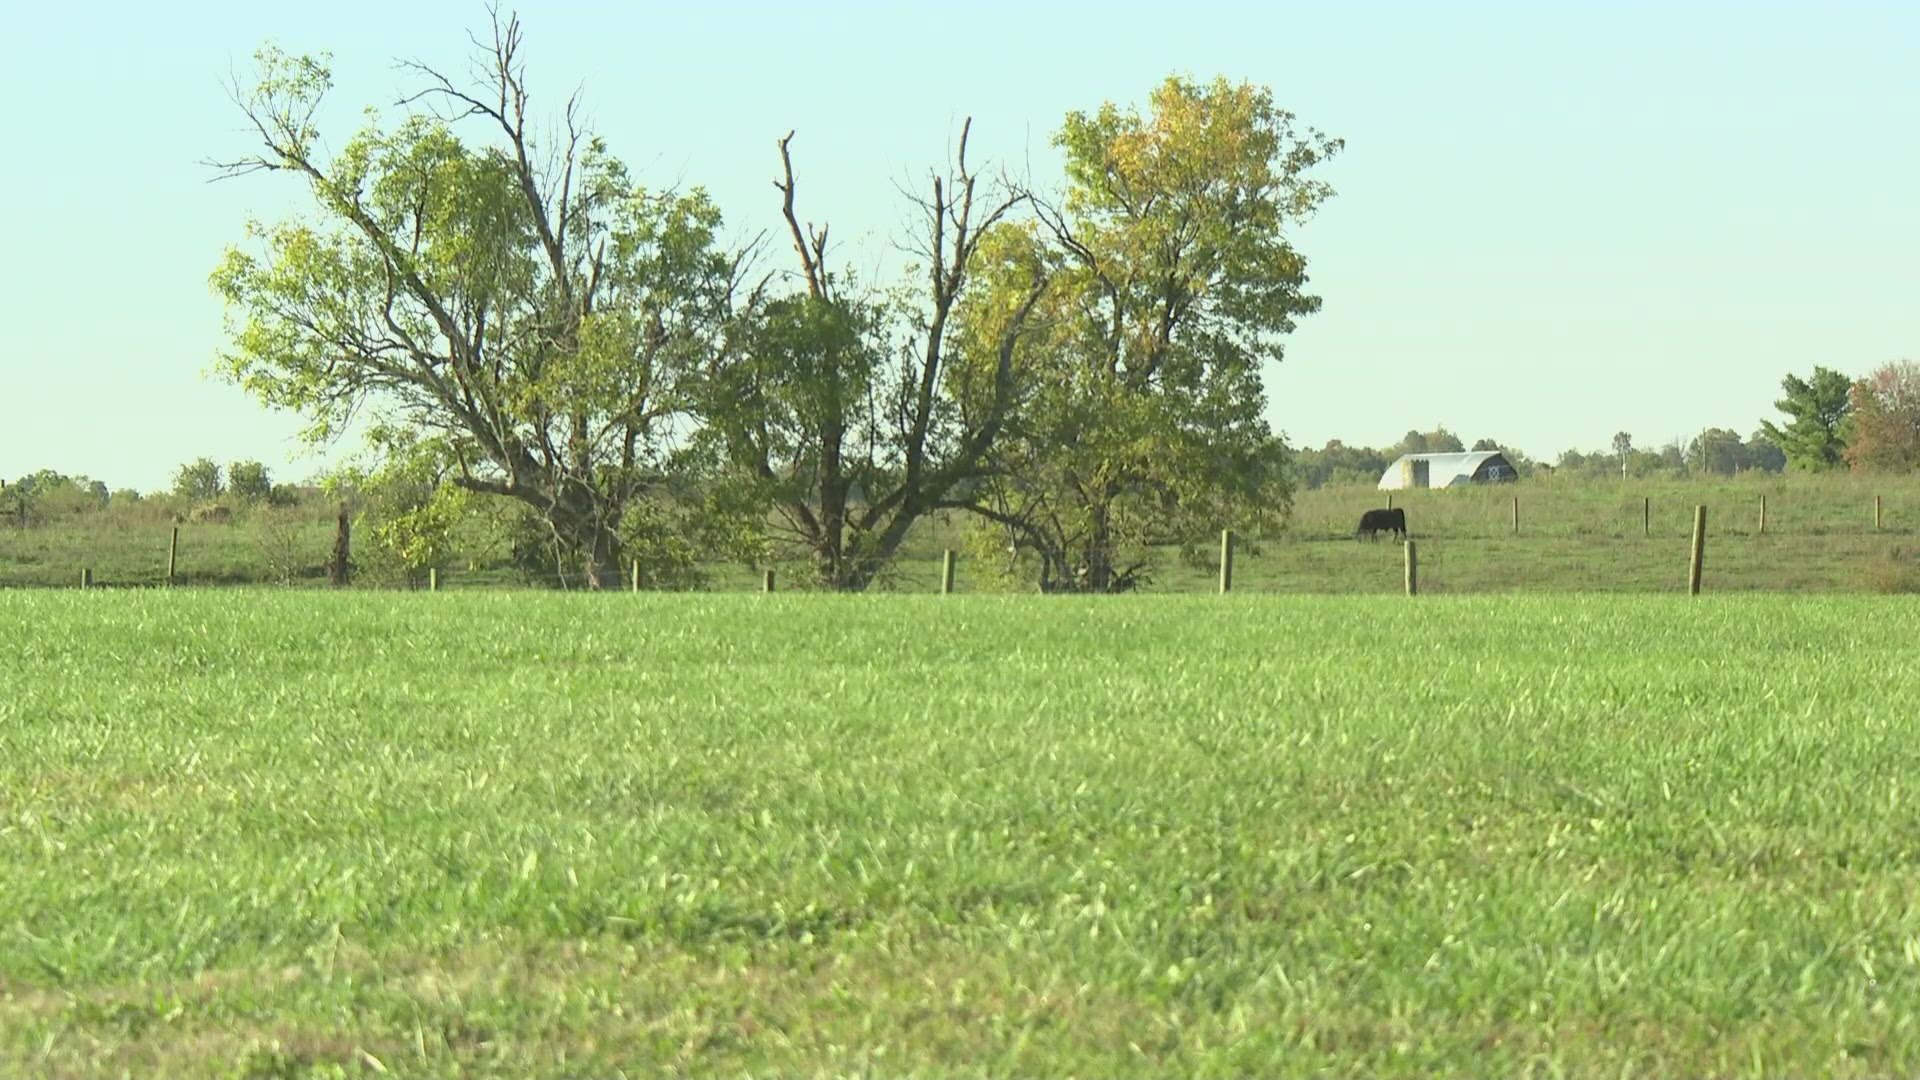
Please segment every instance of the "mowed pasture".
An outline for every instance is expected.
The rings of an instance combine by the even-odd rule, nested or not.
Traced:
[[[1733,479],[1603,481],[1541,479],[1478,488],[1391,493],[1395,506],[1404,507],[1420,552],[1422,589],[1429,592],[1671,592],[1684,590],[1694,506],[1709,507],[1704,587],[1709,591],[1920,592],[1920,478],[1747,474]],[[1365,509],[1384,506],[1389,496],[1368,485],[1299,491],[1287,530],[1269,537],[1241,537],[1234,582],[1241,591],[1299,593],[1386,593],[1402,588],[1401,552],[1392,542],[1355,543],[1354,528]],[[98,517],[78,517],[24,529],[0,522],[0,586],[76,587],[85,568],[102,588],[151,587],[164,581],[171,524],[152,507],[140,505]],[[321,587],[334,536],[333,511],[316,503],[288,510],[242,509],[232,524],[181,525],[177,582],[188,587],[275,584]],[[958,591],[1032,589],[1026,577],[1009,578],[995,544],[968,536],[964,514],[929,517],[910,535],[898,561],[875,585],[880,592],[937,592],[943,549],[959,549]],[[507,546],[499,542],[444,560],[439,579],[448,590],[526,585],[527,577],[507,564]],[[1210,540],[1186,552],[1166,550],[1144,587],[1153,592],[1209,592],[1217,583],[1217,542]],[[424,587],[424,572],[407,577],[369,547],[373,540],[364,526],[356,534],[361,588]],[[716,557],[705,562],[708,591],[758,590],[763,568]],[[780,589],[807,587],[807,566],[775,563]],[[1765,532],[1759,520],[1762,497],[1768,502]],[[1512,508],[1519,499],[1520,529],[1513,529]]]
[[[973,1075],[1893,1076],[1920,1073],[1920,664],[1920,607],[1902,596],[913,596],[43,590],[0,595],[0,1074],[231,1076]]]

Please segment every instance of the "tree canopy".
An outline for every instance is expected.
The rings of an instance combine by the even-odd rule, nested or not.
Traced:
[[[1067,166],[1061,192],[984,174],[968,157],[965,124],[949,162],[909,196],[917,223],[908,275],[865,285],[834,265],[826,235],[800,214],[792,133],[780,141],[776,186],[795,258],[785,271],[762,271],[760,241],[724,246],[720,211],[700,189],[649,191],[587,126],[577,97],[542,126],[526,74],[519,21],[496,13],[468,82],[419,62],[402,65],[416,83],[391,121],[375,115],[329,154],[316,120],[332,83],[326,59],[261,49],[254,79],[231,90],[257,141],[251,152],[216,163],[229,177],[264,171],[303,181],[309,212],[250,226],[211,277],[228,306],[231,336],[216,369],[268,405],[302,413],[314,440],[334,439],[358,417],[392,482],[359,474],[361,488],[400,491],[390,532],[422,559],[475,496],[515,501],[547,530],[563,580],[607,586],[630,557],[673,558],[674,506],[723,522],[741,551],[803,555],[822,587],[861,590],[879,576],[914,523],[939,510],[971,511],[1001,529],[1044,587],[1112,591],[1137,585],[1157,549],[1230,525],[1255,529],[1283,521],[1290,497],[1287,447],[1268,427],[1263,376],[1298,318],[1319,308],[1289,231],[1332,194],[1314,170],[1342,146],[1276,106],[1263,86],[1170,78],[1154,89],[1145,112],[1112,104],[1068,115],[1055,139]],[[267,479],[245,471],[233,479],[252,493]]]
[[[967,156],[970,121],[964,124],[947,170],[929,175],[924,193],[913,198],[921,229],[911,250],[922,261],[920,286],[903,286],[889,295],[866,294],[829,264],[828,227],[804,224],[797,208],[791,133],[780,142],[782,209],[798,264],[793,287],[782,295],[756,291],[733,324],[738,345],[711,366],[698,411],[732,497],[772,508],[778,543],[801,550],[820,584],[835,589],[864,589],[883,570],[915,523],[936,510],[966,506],[971,489],[992,467],[988,457],[1016,404],[1012,389],[1014,357],[1048,277],[1043,266],[1031,259],[1011,271],[1011,304],[992,327],[970,337],[956,334],[955,310],[973,294],[991,236],[1027,196],[1007,185],[985,182]]]
[[[1840,467],[1844,462],[1845,439],[1843,430],[1848,412],[1851,382],[1844,374],[1816,365],[1810,378],[1802,379],[1790,373],[1780,383],[1787,396],[1775,402],[1775,407],[1790,417],[1784,427],[1763,419],[1760,426],[1767,438],[1783,451],[1788,467],[1798,470],[1819,471]]]
[[[1206,85],[1171,77],[1153,91],[1146,114],[1109,103],[1093,113],[1070,112],[1054,141],[1067,159],[1064,197],[1036,200],[1038,227],[1001,236],[1003,258],[1043,260],[1053,279],[1036,315],[1037,330],[1020,369],[1022,404],[972,507],[1002,528],[1011,549],[1036,559],[1042,588],[1105,592],[1136,586],[1159,545],[1192,543],[1228,523],[1256,529],[1283,519],[1289,499],[1286,448],[1267,426],[1263,366],[1282,359],[1282,337],[1320,301],[1306,292],[1305,258],[1290,244],[1288,230],[1333,193],[1312,171],[1341,147],[1340,141],[1297,125],[1264,88],[1220,79]],[[967,317],[986,326],[1015,302],[1021,277],[1011,275]]]
[[[1910,472],[1920,468],[1920,364],[1903,360],[1884,365],[1865,377],[1853,382],[1849,392],[1849,413],[1845,426],[1846,443],[1844,454],[1850,468],[1872,472]]]
[[[552,142],[536,138],[518,20],[498,16],[478,58],[479,83],[466,86],[422,64],[407,65],[421,83],[398,123],[372,122],[328,156],[313,119],[331,83],[325,60],[262,49],[255,83],[233,91],[259,142],[253,153],[221,163],[229,175],[266,170],[305,180],[314,213],[248,227],[249,245],[230,249],[212,280],[232,311],[232,346],[220,356],[219,370],[263,401],[310,417],[312,438],[327,439],[364,407],[383,418],[372,438],[393,454],[431,454],[458,487],[520,501],[541,517],[590,587],[616,579],[622,556],[622,525],[632,504],[659,486],[686,371],[709,361],[720,347],[738,264],[715,243],[720,214],[701,191],[649,192],[581,121],[579,101],[568,101]]]

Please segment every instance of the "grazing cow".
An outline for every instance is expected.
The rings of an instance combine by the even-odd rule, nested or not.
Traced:
[[[1405,511],[1401,507],[1391,509],[1372,509],[1364,512],[1356,532],[1356,539],[1376,539],[1379,532],[1392,531],[1404,540],[1407,534]]]

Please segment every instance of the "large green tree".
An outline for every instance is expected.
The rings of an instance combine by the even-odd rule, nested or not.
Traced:
[[[947,171],[930,177],[926,193],[912,198],[921,220],[914,252],[922,262],[920,282],[886,298],[865,294],[829,267],[828,228],[803,223],[797,208],[790,134],[780,142],[782,207],[797,260],[791,289],[760,292],[742,305],[728,349],[715,355],[699,408],[708,444],[717,448],[729,492],[747,505],[770,506],[777,545],[809,559],[818,585],[840,590],[864,590],[887,565],[914,524],[935,510],[963,505],[989,466],[988,456],[1014,403],[1012,369],[1016,350],[1047,280],[1039,263],[1031,260],[1013,274],[1010,306],[985,334],[964,340],[954,332],[955,308],[974,291],[984,241],[1026,197],[1000,185],[985,183],[967,158],[968,123]],[[954,366],[985,376],[963,405]]]
[[[1760,430],[1784,453],[1789,468],[1806,471],[1822,471],[1843,466],[1845,449],[1844,426],[1849,407],[1850,380],[1843,374],[1817,365],[1807,380],[1788,373],[1780,383],[1787,396],[1775,402],[1775,407],[1790,417],[1783,427],[1763,419]]]
[[[1164,546],[1190,544],[1228,524],[1254,529],[1281,519],[1290,503],[1285,447],[1266,424],[1263,366],[1281,360],[1281,337],[1320,302],[1306,293],[1305,261],[1287,235],[1332,192],[1311,174],[1341,143],[1310,129],[1300,131],[1264,88],[1220,79],[1206,85],[1172,77],[1153,90],[1147,113],[1108,104],[1093,113],[1071,112],[1055,140],[1066,160],[1067,188],[1063,200],[1037,200],[1041,227],[1026,234],[1007,229],[1000,250],[1015,265],[1036,251],[1049,263],[1053,280],[1036,320],[1043,328],[1021,365],[1021,404],[973,507],[1001,528],[1017,559],[1030,560],[1044,590],[1110,592],[1136,587]],[[1010,307],[1023,278],[1008,272],[1005,286],[984,298],[972,318],[990,326]]]
[[[262,49],[256,81],[233,92],[259,143],[251,153],[219,164],[231,175],[266,169],[303,180],[313,202],[310,214],[248,227],[248,244],[230,249],[212,279],[231,312],[232,339],[217,368],[264,402],[305,414],[313,439],[331,439],[362,409],[378,415],[395,454],[430,452],[449,462],[451,482],[471,492],[515,500],[535,510],[590,588],[618,580],[625,515],[659,487],[687,372],[711,360],[729,316],[736,260],[715,245],[719,214],[701,191],[649,193],[582,123],[578,99],[567,101],[548,140],[537,139],[517,19],[497,15],[467,84],[421,64],[407,65],[420,84],[395,124],[376,120],[327,155],[315,120],[331,81],[325,60]]]

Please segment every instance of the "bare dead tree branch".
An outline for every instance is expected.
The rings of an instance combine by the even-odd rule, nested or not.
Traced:
[[[809,293],[818,299],[827,299],[825,276],[822,268],[827,245],[827,227],[823,226],[816,230],[810,224],[804,231],[795,213],[795,184],[790,149],[795,133],[791,131],[778,142],[783,165],[784,179],[773,182],[783,195],[783,215],[788,224],[803,270]]]

